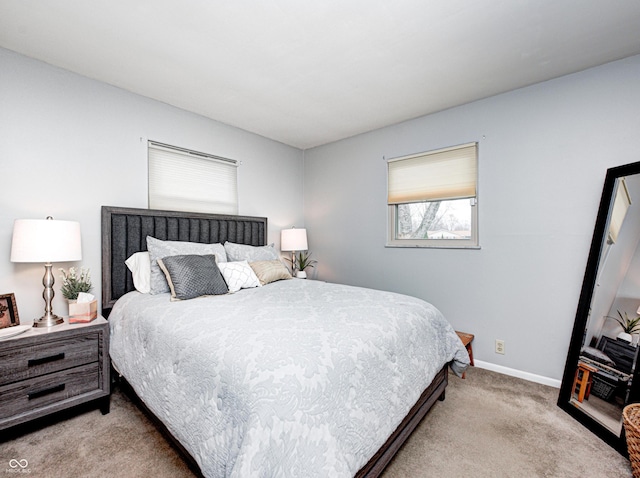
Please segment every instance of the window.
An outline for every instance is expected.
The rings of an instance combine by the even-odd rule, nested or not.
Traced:
[[[148,141],[149,178],[149,208],[154,209],[227,214],[238,214],[237,187],[237,161]]]
[[[626,184],[625,178],[622,178],[617,181],[614,201],[612,209],[610,222],[609,226],[608,241],[609,244],[613,244],[617,241],[619,233],[628,210],[631,204],[631,199]]]
[[[388,160],[388,194],[389,228],[388,246],[411,247],[478,247],[477,216],[477,142],[465,145]]]

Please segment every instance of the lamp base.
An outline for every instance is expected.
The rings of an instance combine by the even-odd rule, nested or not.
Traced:
[[[53,288],[55,280],[52,271],[52,264],[48,261],[45,265],[45,273],[42,281],[44,286],[43,297],[45,304],[45,314],[37,320],[34,320],[33,327],[49,327],[58,325],[64,322],[63,318],[56,315],[52,312],[52,300],[55,294]]]
[[[50,327],[64,323],[64,319],[54,314],[44,315],[38,319],[34,320],[33,327]]]

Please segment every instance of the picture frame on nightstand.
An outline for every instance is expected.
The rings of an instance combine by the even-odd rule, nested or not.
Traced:
[[[0,329],[20,325],[19,316],[14,293],[7,294],[0,294]]]

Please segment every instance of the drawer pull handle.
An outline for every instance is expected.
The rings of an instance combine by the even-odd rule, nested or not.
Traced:
[[[28,365],[29,367],[44,364],[46,363],[64,359],[66,354],[62,353],[58,353],[58,354],[46,357],[36,359],[32,359],[28,360]]]
[[[30,400],[42,397],[43,396],[57,392],[62,391],[65,389],[65,383],[48,388],[34,392],[28,394],[28,399]]]

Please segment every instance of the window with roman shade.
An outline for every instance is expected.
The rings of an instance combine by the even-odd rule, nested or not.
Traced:
[[[609,245],[617,241],[619,233],[628,210],[631,204],[631,199],[626,184],[625,178],[621,178],[618,182],[616,189],[615,197],[610,220],[608,238]]]
[[[387,161],[388,179],[389,235],[387,245],[391,246],[424,247],[478,247],[477,222],[477,142],[469,144],[395,158]]]
[[[155,142],[148,141],[149,180],[149,208],[154,209],[226,214],[238,214],[237,183],[237,161]]]

